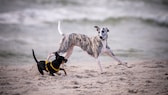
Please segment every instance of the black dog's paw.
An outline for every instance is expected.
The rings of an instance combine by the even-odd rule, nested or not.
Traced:
[[[51,73],[48,75],[54,76],[56,76],[52,73]]]
[[[60,76],[62,74],[60,73],[55,73]]]

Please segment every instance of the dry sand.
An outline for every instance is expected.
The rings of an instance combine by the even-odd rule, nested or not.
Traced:
[[[53,77],[54,76],[49,76],[46,72],[44,76],[43,76],[38,73],[36,65],[16,66],[0,66],[0,95],[168,95],[168,61],[154,61],[132,62],[128,62],[128,64],[133,68],[127,68],[123,66],[114,64],[108,64],[104,65],[102,64],[104,69],[104,73],[102,74],[101,75],[99,70],[89,66],[85,68],[79,65],[67,65],[66,68],[68,75],[66,76],[65,77],[63,72],[59,72],[62,74],[59,76],[57,75]]]

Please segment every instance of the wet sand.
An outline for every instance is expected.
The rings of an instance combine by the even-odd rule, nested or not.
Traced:
[[[72,64],[65,67],[67,71],[68,75],[66,77],[63,72],[60,71],[61,75],[51,76],[49,76],[46,72],[44,76],[40,75],[38,71],[36,65],[14,66],[9,65],[7,66],[0,66],[0,95],[168,95],[168,61],[160,61],[152,60],[154,61],[133,62],[129,62],[129,64],[128,65],[132,68],[128,68],[121,65],[111,64],[107,64],[103,66],[104,72],[102,75],[99,70],[90,66],[86,68],[79,65],[74,65]]]

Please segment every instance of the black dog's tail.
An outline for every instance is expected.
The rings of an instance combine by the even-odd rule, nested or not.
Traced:
[[[32,48],[32,51],[34,59],[38,65],[38,61],[35,56],[34,50]]]
[[[36,61],[39,72],[43,75],[44,74],[42,69],[41,68],[39,64],[39,62],[35,56],[34,50],[32,49],[33,56],[35,61]]]

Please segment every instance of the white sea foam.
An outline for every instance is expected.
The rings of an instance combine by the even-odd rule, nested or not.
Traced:
[[[165,9],[161,11],[161,9],[155,8],[154,9],[155,5],[150,6],[152,7],[147,6],[147,4],[140,2],[136,3],[126,2],[119,2],[115,1],[116,3],[117,4],[111,3],[106,5],[108,6],[102,6],[100,7],[91,3],[92,4],[89,4],[81,6],[77,5],[78,6],[65,6],[63,7],[39,9],[35,8],[28,8],[24,10],[20,10],[11,12],[1,13],[0,16],[0,23],[16,24],[35,25],[39,25],[49,23],[55,23],[59,20],[77,20],[75,21],[82,20],[101,21],[103,21],[109,18],[115,18],[113,19],[124,18],[135,18],[145,20],[149,20],[153,22],[164,24],[168,24],[168,13]],[[99,4],[97,5],[103,5],[101,4],[97,3]]]

